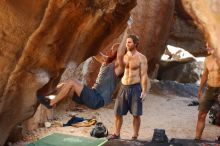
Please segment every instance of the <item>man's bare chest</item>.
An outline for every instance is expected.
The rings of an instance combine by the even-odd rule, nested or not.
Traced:
[[[138,57],[136,56],[126,56],[124,60],[126,69],[132,69],[132,70],[140,68],[140,61]]]
[[[207,68],[210,72],[215,71],[220,72],[220,61],[216,59],[210,59],[206,64]]]

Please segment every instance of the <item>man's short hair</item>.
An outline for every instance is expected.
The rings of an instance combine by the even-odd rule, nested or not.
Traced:
[[[138,36],[134,34],[130,34],[130,36],[129,34],[127,38],[131,38],[133,41],[136,47],[138,47],[139,43],[139,37]]]

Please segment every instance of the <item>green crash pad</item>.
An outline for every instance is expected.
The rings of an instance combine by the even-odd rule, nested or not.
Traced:
[[[47,136],[39,140],[34,142],[27,145],[25,146],[101,146],[107,142],[107,139],[105,138],[98,138],[100,139],[84,137],[68,135],[64,134],[54,133],[54,134]]]

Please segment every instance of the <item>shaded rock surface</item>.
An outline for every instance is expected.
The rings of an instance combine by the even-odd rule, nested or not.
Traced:
[[[158,79],[161,80],[169,80],[176,81],[182,83],[199,83],[200,78],[204,67],[203,62],[198,62],[196,61],[192,58],[185,58],[187,59],[183,59],[180,61],[173,60],[171,61],[166,61],[164,60],[160,61],[160,65],[158,73]]]
[[[111,1],[109,0],[97,0],[92,2],[88,0],[72,1],[46,0],[38,1],[20,0],[19,2],[11,1],[0,1],[0,40],[0,71],[1,69],[0,78],[0,145],[3,145],[8,136],[11,129],[18,123],[32,116],[36,110],[37,107],[36,94],[45,95],[57,85],[64,70],[71,59],[75,65],[97,52],[112,40],[120,35],[126,26],[127,19],[129,18],[129,11],[136,5],[136,1],[124,0]]]
[[[186,84],[176,82],[174,81],[169,81],[163,80],[165,81],[152,80],[151,83],[151,87],[150,92],[161,95],[165,95],[170,94],[179,96],[184,97],[190,98],[197,97],[198,85],[190,83],[184,83]]]
[[[181,1],[175,1],[175,11],[173,23],[170,31],[169,38],[167,42],[167,44],[178,47],[183,48],[195,56],[204,56],[207,54],[206,49],[205,42],[203,34],[199,28],[194,24],[193,20],[189,14],[185,11],[181,3]]]

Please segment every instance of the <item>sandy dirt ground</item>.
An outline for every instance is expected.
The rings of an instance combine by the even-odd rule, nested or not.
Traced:
[[[141,124],[139,136],[139,140],[151,140],[153,133],[154,129],[157,128],[165,129],[167,135],[169,139],[174,138],[182,138],[193,139],[195,134],[195,129],[198,111],[198,106],[188,106],[186,105],[192,101],[192,99],[170,95],[162,96],[161,95],[149,94],[144,102],[143,109],[144,113],[141,119]],[[108,129],[110,134],[114,132],[114,112],[113,108],[115,103],[113,103],[106,107],[96,110],[87,109],[83,109],[83,111],[64,111],[59,113],[55,113],[56,117],[59,117],[59,121],[66,122],[71,118],[69,115],[75,115],[79,117],[90,118],[96,118],[98,122],[103,122]],[[21,146],[29,143],[53,133],[60,133],[69,134],[77,136],[81,136],[90,137],[90,132],[93,127],[84,127],[76,128],[71,126],[67,127],[53,126],[49,128],[39,128],[32,131],[27,132],[24,136],[24,140],[13,144],[8,144],[15,146]],[[209,119],[207,118],[206,126],[203,135],[202,139],[214,141],[220,134],[220,127],[212,125],[208,122]],[[124,118],[124,120],[121,132],[121,138],[126,139],[131,139],[133,131],[132,124],[132,117],[129,112]]]

